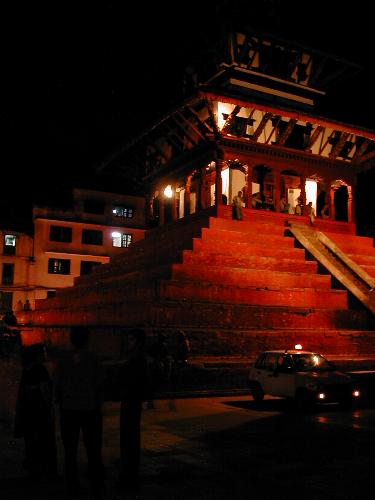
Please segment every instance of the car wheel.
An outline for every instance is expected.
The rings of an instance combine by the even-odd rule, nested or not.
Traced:
[[[251,389],[252,396],[255,402],[262,402],[264,398],[264,393],[260,385],[258,384],[254,384]]]

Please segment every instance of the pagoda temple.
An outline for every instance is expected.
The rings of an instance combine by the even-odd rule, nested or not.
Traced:
[[[189,336],[194,356],[251,356],[261,348],[290,347],[295,341],[329,354],[365,355],[374,354],[375,272],[375,251],[373,239],[356,234],[355,190],[358,174],[375,165],[375,132],[320,116],[316,111],[331,84],[359,70],[356,65],[332,55],[255,32],[231,33],[217,46],[198,73],[192,68],[187,68],[185,98],[152,126],[116,151],[97,170],[125,179],[136,178],[144,193],[149,227],[144,240],[136,242],[109,263],[99,266],[90,274],[76,278],[74,286],[57,292],[56,297],[38,302],[36,310],[19,314],[19,320],[29,326],[28,338],[63,344],[70,325],[86,324],[95,331],[97,348],[114,356],[122,353],[122,331],[142,324],[150,334],[161,331],[172,337],[179,328]],[[243,202],[243,220],[233,220],[232,200],[240,192]],[[308,217],[312,207],[316,218]]]

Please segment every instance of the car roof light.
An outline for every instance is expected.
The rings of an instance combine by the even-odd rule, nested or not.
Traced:
[[[297,344],[294,346],[295,350],[302,350],[302,345],[301,344]]]

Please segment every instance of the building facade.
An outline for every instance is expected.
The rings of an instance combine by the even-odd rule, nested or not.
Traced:
[[[143,198],[88,190],[73,189],[73,206],[68,209],[34,206],[33,212],[34,236],[10,231],[2,231],[3,249],[0,257],[2,277],[1,290],[1,312],[11,309],[18,311],[29,308],[34,309],[35,301],[54,295],[57,289],[73,286],[75,277],[90,273],[95,266],[108,263],[112,257],[125,251],[133,243],[144,238],[145,214]]]

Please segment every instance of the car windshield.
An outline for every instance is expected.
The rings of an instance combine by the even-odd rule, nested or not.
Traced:
[[[305,354],[294,354],[293,357],[294,363],[297,371],[321,371],[332,370],[334,369],[333,365],[328,362],[324,357],[319,354],[311,353],[307,353]]]

